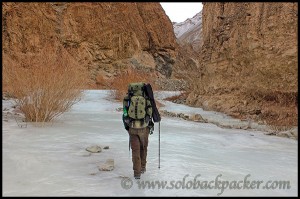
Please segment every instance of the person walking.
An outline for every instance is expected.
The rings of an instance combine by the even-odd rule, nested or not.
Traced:
[[[141,174],[146,172],[148,142],[149,134],[152,134],[154,126],[152,119],[152,106],[149,98],[145,89],[146,84],[142,82],[136,83],[130,83],[128,86],[128,92],[123,101],[123,124],[129,135],[129,143],[132,150],[132,157],[134,176],[135,179],[140,179]]]

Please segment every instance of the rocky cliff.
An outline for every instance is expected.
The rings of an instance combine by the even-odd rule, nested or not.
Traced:
[[[188,97],[188,103],[192,105],[202,106],[208,109],[212,109],[225,112],[238,117],[250,119],[258,119],[272,124],[293,125],[297,125],[298,116],[297,107],[298,87],[297,83],[298,79],[298,61],[297,57],[298,49],[298,7],[297,3],[274,3],[204,3],[202,21],[202,41],[199,57],[198,73],[194,80],[193,92]]]
[[[70,3],[44,3],[40,2],[36,3],[6,3],[2,4],[3,8],[2,13],[3,56],[8,56],[17,61],[18,56],[34,54],[38,52],[48,43],[58,40],[69,53],[80,63],[85,65],[91,73],[93,80],[100,76],[105,79],[123,70],[130,68],[142,69],[157,73],[163,77],[170,77],[172,73],[172,65],[176,56],[175,50],[177,45],[175,36],[173,30],[172,24],[159,3]]]

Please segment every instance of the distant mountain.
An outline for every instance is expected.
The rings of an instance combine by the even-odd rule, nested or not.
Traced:
[[[186,19],[184,22],[180,22],[180,23],[173,22],[173,26],[175,35],[177,39],[178,43],[185,44],[191,44],[194,50],[198,50],[200,47],[201,35],[200,35],[202,28],[202,11],[201,11],[194,16],[194,17]]]

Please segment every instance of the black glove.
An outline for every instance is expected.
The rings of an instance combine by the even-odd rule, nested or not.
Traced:
[[[124,117],[124,123],[128,125],[129,125],[130,121],[130,119],[127,115],[127,117]]]
[[[145,118],[145,122],[148,123],[151,119],[149,115],[146,115]]]

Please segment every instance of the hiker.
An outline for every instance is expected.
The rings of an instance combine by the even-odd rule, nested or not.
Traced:
[[[132,83],[128,85],[128,92],[123,101],[123,123],[125,128],[129,134],[129,143],[131,147],[132,151],[132,158],[134,174],[135,179],[140,179],[141,174],[146,172],[147,154],[148,140],[149,134],[152,134],[154,128],[154,124],[152,120],[152,113],[153,109],[145,88],[146,84],[141,82],[137,83]]]

